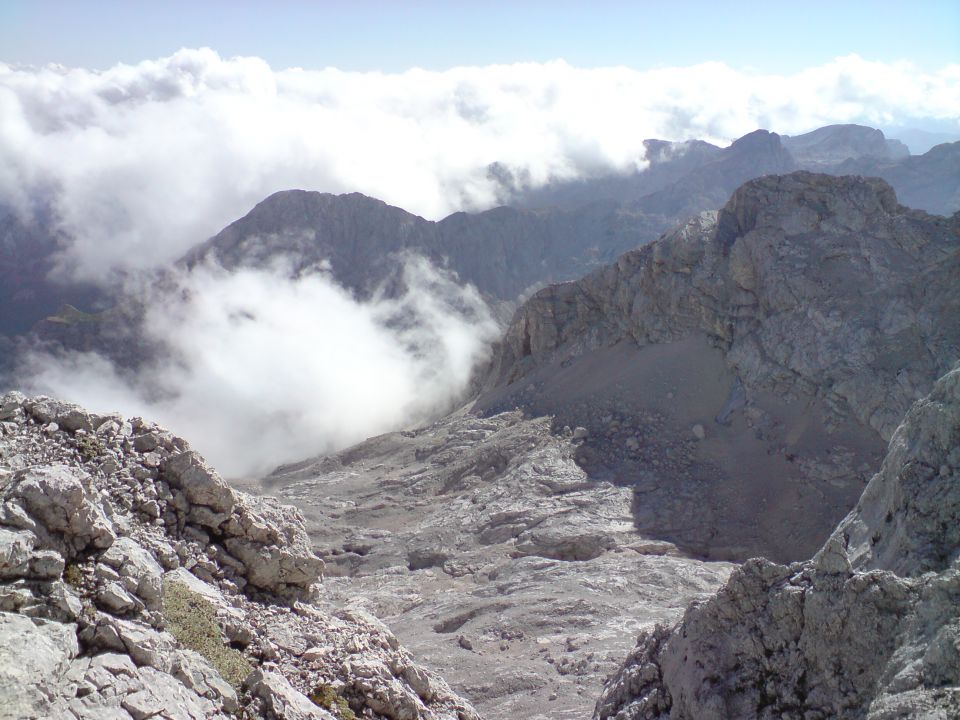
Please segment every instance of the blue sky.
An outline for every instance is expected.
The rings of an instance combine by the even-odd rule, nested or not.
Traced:
[[[456,66],[562,59],[577,67],[624,65],[635,68],[690,65],[711,60],[773,73],[790,73],[852,52],[870,60],[907,60],[928,71],[960,61],[960,2],[954,0],[887,1],[808,0],[802,3],[725,1],[655,2],[538,0],[522,2],[482,2],[357,0],[332,2],[217,0],[149,2],[114,0],[83,2],[56,0],[0,0],[0,62],[31,64],[59,63],[93,69],[165,56],[182,47],[211,47],[223,56],[252,55],[265,59],[275,70],[290,67],[401,71],[415,66],[437,71]]]

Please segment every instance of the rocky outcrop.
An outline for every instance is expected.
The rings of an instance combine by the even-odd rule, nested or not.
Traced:
[[[954,718],[960,714],[960,536],[960,366],[942,377],[929,396],[915,403],[893,436],[882,468],[870,482],[859,503],[811,561],[784,566],[753,559],[737,570],[716,597],[688,609],[681,623],[671,630],[662,626],[643,635],[621,671],[608,684],[593,716],[598,720],[762,718]]]
[[[753,180],[738,190],[720,213],[705,213],[649,246],[625,254],[615,264],[579,280],[541,290],[518,311],[495,357],[478,406],[494,411],[519,404],[534,413],[555,413],[563,423],[587,426],[597,461],[584,457],[591,476],[636,485],[640,528],[699,552],[727,546],[727,556],[743,560],[757,553],[788,561],[810,555],[855,501],[901,416],[960,355],[960,292],[954,279],[960,274],[960,215],[947,220],[899,206],[891,188],[880,180],[799,173]],[[612,410],[600,419],[579,407],[608,392]],[[665,438],[687,438],[692,442],[662,448]],[[798,527],[799,518],[819,518],[819,524]]]
[[[232,490],[181,438],[143,420],[91,414],[74,405],[10,392],[0,398],[0,718],[169,718],[331,718],[454,719],[477,718],[476,712],[438,677],[419,667],[386,628],[357,609],[320,606],[318,582],[324,563],[311,551],[302,516],[293,508]]]

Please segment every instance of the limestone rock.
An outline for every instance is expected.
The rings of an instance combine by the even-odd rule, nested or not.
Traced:
[[[103,549],[109,547],[116,535],[100,504],[96,502],[96,492],[84,487],[85,473],[78,473],[64,464],[26,469],[15,474],[12,482],[4,491],[4,499],[20,504],[41,526],[40,530],[48,536],[62,538],[70,556],[89,547]]]
[[[269,499],[258,499],[234,491],[180,438],[140,419],[100,418],[49,398],[30,399],[13,392],[0,401],[8,420],[0,434],[0,718],[98,720],[108,719],[227,720],[231,717],[336,717],[313,704],[306,695],[330,682],[342,689],[362,681],[382,715],[358,697],[352,701],[370,717],[382,720],[415,705],[420,718],[475,717],[467,703],[417,665],[385,627],[360,613],[335,615],[307,602],[324,564],[312,551],[300,512]],[[351,676],[349,660],[390,669],[390,676]],[[243,680],[258,667],[263,679],[254,694],[237,693]],[[303,660],[307,640],[324,651]],[[95,442],[90,437],[79,417],[97,432]]]
[[[881,471],[872,479],[859,504],[813,560],[788,567],[753,559],[734,572],[715,597],[688,609],[681,623],[671,631],[664,627],[641,636],[636,650],[606,687],[593,716],[598,720],[762,718],[777,717],[867,718],[954,717],[960,710],[960,655],[956,648],[960,587],[957,489],[960,473],[960,370],[959,366],[940,379],[931,394],[914,405],[894,434]]]
[[[593,479],[613,479],[638,487],[638,528],[698,556],[740,560],[761,554],[785,563],[811,556],[857,500],[904,413],[948,370],[960,344],[960,290],[960,216],[940,218],[900,206],[890,186],[878,179],[798,173],[754,179],[739,188],[720,211],[701,214],[649,245],[627,252],[613,264],[574,282],[551,286],[536,293],[517,312],[491,362],[476,409],[491,414],[519,406],[532,415],[554,415],[558,424],[587,429],[578,461]]]
[[[0,717],[4,720],[27,720],[54,717],[63,712],[63,705],[57,702],[68,683],[66,675],[72,661],[79,653],[75,626],[53,622],[37,624],[22,615],[0,612]]]
[[[173,488],[182,490],[190,503],[205,506],[217,513],[229,513],[234,507],[234,493],[218,473],[209,467],[195,451],[188,451],[173,456],[167,460],[161,477]]]
[[[308,698],[291,686],[285,678],[277,673],[260,670],[253,674],[248,681],[248,685],[250,693],[263,701],[270,718],[277,720],[337,720],[334,716],[311,702]]]

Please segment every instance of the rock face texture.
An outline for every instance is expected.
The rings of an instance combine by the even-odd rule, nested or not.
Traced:
[[[899,206],[891,188],[881,180],[800,173],[752,180],[737,191],[720,213],[705,213],[649,246],[625,254],[615,264],[579,280],[541,290],[518,311],[493,361],[478,407],[489,412],[518,405],[535,414],[552,412],[561,423],[583,425],[591,432],[581,461],[592,477],[635,485],[639,528],[699,553],[741,559],[758,554],[790,561],[812,554],[858,496],[904,412],[960,354],[960,217],[940,218]],[[611,410],[601,418],[583,403],[607,391]],[[818,519],[812,524],[797,524],[800,517]],[[671,436],[686,441],[664,445]]]
[[[679,626],[644,633],[621,671],[608,683],[593,716],[598,720],[751,718],[865,718],[872,720],[903,718],[954,718],[960,716],[960,476],[960,366],[944,376],[929,395],[915,404],[893,435],[886,458],[856,506],[811,561],[785,566],[754,559],[736,571],[716,597],[690,607]]]
[[[311,551],[301,515],[292,508],[234,491],[181,439],[143,420],[90,414],[73,405],[11,393],[0,397],[0,719],[13,720],[56,718],[202,720],[212,718],[341,719],[356,717],[429,720],[478,718],[476,712],[436,676],[417,665],[391,632],[360,608],[324,606],[318,581],[324,563]]]
[[[328,565],[323,591],[331,603],[359,603],[392,627],[402,642],[489,718],[555,719],[588,717],[606,676],[615,671],[639,629],[674,620],[689,601],[706,596],[723,582],[732,567],[726,563],[708,563],[684,557],[671,544],[646,538],[635,530],[631,514],[631,490],[590,480],[573,459],[582,441],[574,431],[552,433],[550,418],[526,419],[517,411],[483,419],[463,410],[427,427],[373,438],[338,454],[283,467],[263,480],[258,491],[272,493],[302,509],[313,545]]]

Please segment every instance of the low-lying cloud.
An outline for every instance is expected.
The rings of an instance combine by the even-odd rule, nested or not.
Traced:
[[[154,267],[168,262],[238,217],[271,192],[292,187],[333,192],[360,191],[433,219],[457,210],[485,208],[496,202],[496,185],[487,176],[487,166],[496,161],[533,183],[643,167],[644,138],[729,140],[760,127],[791,134],[836,122],[909,125],[918,118],[960,118],[960,64],[927,74],[908,64],[884,64],[850,56],[785,77],[737,70],[720,63],[640,71],[624,68],[578,69],[561,62],[456,68],[441,73],[414,69],[398,74],[344,72],[336,69],[275,71],[259,58],[220,58],[212,49],[183,50],[167,58],[97,72],[59,67],[17,68],[0,64],[0,200],[28,209],[37,197],[52,198],[64,229],[76,239],[61,262],[64,273],[103,281],[114,269]]]
[[[291,279],[283,269],[226,271],[214,266],[202,267],[180,279],[175,290],[150,298],[143,326],[147,339],[170,348],[164,355],[132,375],[116,369],[106,358],[90,353],[47,354],[35,351],[22,359],[21,380],[28,391],[50,394],[101,412],[118,411],[151,419],[185,437],[226,475],[249,476],[264,472],[279,464],[338,449],[372,435],[427,420],[448,409],[464,394],[474,367],[485,358],[497,328],[479,294],[419,258],[408,258],[403,271],[405,292],[391,299],[381,293],[360,302],[324,273]]]

